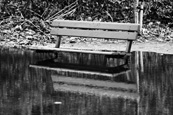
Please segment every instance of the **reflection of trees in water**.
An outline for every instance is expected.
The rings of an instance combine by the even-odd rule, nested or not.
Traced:
[[[33,112],[37,113],[41,113],[62,112],[66,109],[70,109],[67,111],[75,113],[78,107],[78,113],[91,113],[98,112],[107,113],[110,109],[112,113],[116,112],[121,112],[120,113],[129,111],[133,113],[136,111],[136,107],[133,106],[137,104],[136,100],[133,102],[129,100],[123,99],[119,99],[93,96],[91,95],[60,93],[52,95],[52,89],[50,77],[50,73],[42,69],[38,69],[30,68],[28,72],[28,65],[32,62],[46,58],[50,58],[48,54],[34,55],[33,53],[16,50],[4,50],[0,49],[0,83],[0,109],[1,107],[0,113],[5,113],[12,114],[16,113],[27,114],[29,115]],[[173,66],[173,61],[171,55],[164,55],[153,53],[143,53],[144,68],[144,72],[139,71],[140,81],[140,103],[139,110],[141,114],[168,114],[173,113],[173,83]],[[59,110],[55,108],[52,104],[54,100],[60,101],[63,103]],[[92,57],[83,56],[84,57],[83,63],[87,65],[87,64],[92,62],[87,61]],[[99,57],[92,58],[97,60],[99,64],[103,59],[101,56],[99,60],[96,59]],[[70,61],[77,62],[77,55],[74,59]],[[132,58],[132,67],[135,61]],[[131,68],[132,72],[136,69]],[[68,60],[67,58],[63,60]],[[92,109],[94,111],[89,111]],[[141,69],[139,66],[139,70]]]
[[[112,115],[118,114],[117,115],[132,113],[130,114],[135,115],[136,113],[136,106],[137,104],[135,100],[131,100],[123,98],[114,98],[103,96],[99,96],[87,94],[78,93],[64,92],[57,92],[57,98],[61,100],[62,104],[59,111],[56,111],[56,114],[61,115],[65,115],[70,113],[73,115],[102,115],[100,114],[105,115],[107,114]]]
[[[52,82],[50,78],[50,71],[46,71],[43,69],[27,68],[31,61],[32,62],[46,58],[49,58],[49,55],[41,54],[36,55],[32,53],[25,51],[15,50],[5,50],[0,50],[0,64],[1,62],[0,71],[0,76],[1,74],[0,80],[1,84],[0,85],[0,108],[4,108],[0,113],[5,114],[20,114],[24,115],[26,114],[30,115],[34,113],[43,114],[49,114],[59,112],[62,114],[64,113],[71,112],[74,114],[77,112],[78,114],[83,113],[99,114],[99,112],[104,114],[105,113],[109,113],[110,110],[112,113],[125,113],[129,112],[134,113],[136,112],[136,101],[122,98],[118,99],[107,97],[96,96],[85,94],[84,95],[80,94],[70,94],[65,92],[62,96],[62,93],[54,94],[52,90]],[[61,101],[63,103],[60,110],[57,109],[53,103],[54,100]],[[102,58],[101,57],[99,61],[97,56],[92,58],[97,60],[97,62],[101,62]],[[77,61],[75,59],[71,61]],[[85,65],[87,63],[84,61]]]
[[[171,105],[173,108],[173,104],[171,99],[169,98],[173,96],[173,86],[171,81],[173,81],[172,75],[173,71],[173,67],[169,65],[172,60],[172,56],[170,55],[164,55],[153,53],[144,53],[144,73],[141,73],[140,79],[141,83],[141,106],[143,107],[142,112],[142,113],[149,114],[170,114],[172,110]]]
[[[49,89],[49,93],[46,92],[47,88],[46,86],[51,86],[45,84],[48,83],[50,79],[45,78],[41,79],[43,75],[48,75],[43,71],[39,71],[40,74],[37,76],[33,76],[31,75],[37,73],[33,71],[29,73],[29,69],[28,66],[32,59],[33,53],[32,53],[25,51],[13,49],[1,49],[0,52],[0,98],[0,114],[8,114],[12,115],[14,114],[31,115],[32,112],[40,112],[40,103],[42,103],[43,107],[46,106],[50,105],[52,102],[51,98],[47,96],[51,93],[51,90]]]

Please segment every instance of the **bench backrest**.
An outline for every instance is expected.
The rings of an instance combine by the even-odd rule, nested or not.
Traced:
[[[138,34],[140,28],[139,24],[131,23],[122,23],[104,22],[99,22],[81,21],[80,21],[62,20],[53,20],[51,27],[52,25],[51,33],[52,35],[65,36],[71,36],[82,37],[99,38],[107,38],[125,40],[134,40],[137,38],[137,34]]]

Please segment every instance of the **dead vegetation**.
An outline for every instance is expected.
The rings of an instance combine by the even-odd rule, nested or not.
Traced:
[[[41,0],[28,0],[30,1],[22,0],[1,0],[0,3],[0,45],[8,45],[11,47],[26,47],[30,45],[45,45],[48,43],[53,43],[55,42],[54,38],[50,34],[50,25],[52,20],[57,19],[83,20],[95,21],[116,22],[129,22],[133,23],[133,6],[132,1],[125,0],[125,1],[114,0],[116,1],[110,0],[100,0],[102,1],[94,0],[66,0],[63,2],[60,0],[56,1],[52,0],[53,1]],[[144,10],[144,26],[141,35],[137,41],[140,42],[152,41],[167,42],[173,42],[173,32],[171,24],[172,22],[167,23],[163,23],[163,14],[160,21],[156,19],[153,21],[145,18],[148,17],[147,13],[151,15],[155,13],[153,9],[157,6],[160,7],[164,5],[163,3],[159,6],[160,2],[157,2],[157,5],[153,5],[153,7],[147,7],[152,2],[147,2],[146,6]],[[89,39],[79,38],[69,38],[66,42],[71,42],[71,43],[83,41],[87,41]],[[172,12],[166,8],[167,15]],[[168,21],[169,17],[168,15],[166,20]],[[165,3],[167,6],[171,5]],[[159,16],[159,14],[156,15]]]

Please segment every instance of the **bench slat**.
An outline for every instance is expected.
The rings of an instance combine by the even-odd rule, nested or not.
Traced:
[[[80,70],[71,69],[65,68],[51,67],[44,66],[40,65],[29,65],[29,67],[36,68],[40,68],[50,70],[62,72],[68,72],[73,73],[84,74],[88,75],[101,76],[113,78],[113,77],[117,77],[117,76],[125,74],[125,72],[128,73],[126,72],[130,72],[130,70],[124,71],[117,73],[112,73],[100,72],[94,71]]]
[[[52,77],[53,82],[61,82],[69,84],[75,84],[88,86],[103,87],[112,88],[121,89],[132,90],[136,91],[137,90],[137,86],[136,83],[133,83],[129,84],[131,83],[126,84],[128,83],[123,83],[108,81],[95,80],[89,79],[79,78],[75,78],[63,76],[55,75],[50,76]],[[125,73],[128,71],[123,72]]]
[[[109,38],[113,39],[128,40],[135,40],[137,36],[137,32],[133,32],[117,31],[110,31],[94,30],[82,30],[74,29],[58,28],[52,28],[51,34],[56,35],[68,36],[83,37],[98,38]]]
[[[135,92],[121,91],[122,90],[118,91],[108,89],[91,87],[81,86],[66,84],[60,84],[55,82],[54,84],[53,82],[53,87],[55,91],[73,92],[81,94],[81,93],[84,94],[88,94],[92,95],[91,94],[99,96],[107,96],[113,98],[113,97],[116,98],[120,97],[124,99],[124,98],[126,99],[139,100],[140,95],[139,94]]]
[[[32,47],[33,48],[29,48],[32,50],[41,51],[49,51],[49,52],[53,51],[66,52],[81,53],[97,54],[110,55],[125,55],[130,56],[131,54],[130,53],[122,52],[118,52],[104,51],[97,51],[83,50],[74,49],[62,48],[55,48],[41,47],[37,48],[36,46],[36,48]]]
[[[139,24],[131,23],[122,23],[106,22],[97,22],[83,21],[79,21],[63,20],[56,20],[52,22],[52,27],[65,27],[69,28],[67,27],[71,28],[69,27],[74,28],[82,28],[95,29],[99,29],[114,30],[118,30],[133,31],[139,31],[140,24],[139,26]]]

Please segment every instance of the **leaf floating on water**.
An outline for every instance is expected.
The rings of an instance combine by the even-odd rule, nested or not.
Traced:
[[[62,102],[54,102],[54,104],[62,104]]]

